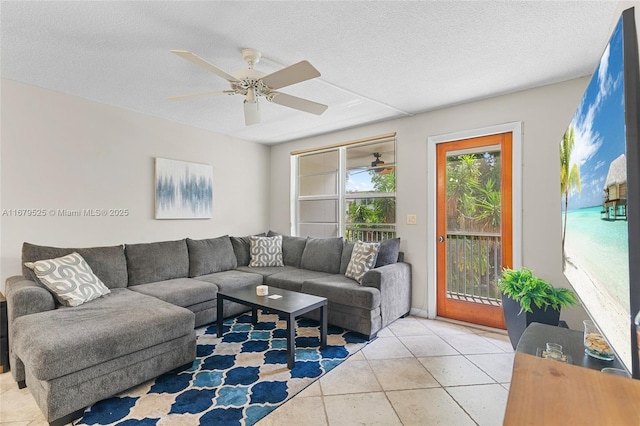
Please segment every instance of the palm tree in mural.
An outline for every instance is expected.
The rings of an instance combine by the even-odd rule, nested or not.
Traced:
[[[560,159],[561,169],[560,173],[561,193],[564,198],[564,222],[562,236],[562,252],[564,256],[564,252],[567,220],[568,204],[569,194],[575,189],[579,192],[581,192],[581,182],[579,168],[575,163],[571,166],[570,161],[574,145],[574,131],[573,126],[570,126],[563,136],[560,146]]]

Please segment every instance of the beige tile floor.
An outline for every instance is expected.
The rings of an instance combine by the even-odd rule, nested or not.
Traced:
[[[501,425],[505,409],[514,353],[506,334],[484,330],[438,320],[430,320],[411,316],[397,321],[379,332],[377,339],[260,421],[257,426],[310,425]],[[10,373],[0,374],[0,426],[38,426],[47,424],[27,389],[19,390]]]

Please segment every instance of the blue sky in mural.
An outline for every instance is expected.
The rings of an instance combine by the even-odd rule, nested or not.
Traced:
[[[623,74],[622,22],[620,21],[611,37],[571,123],[575,130],[575,143],[571,158],[571,164],[578,164],[580,171],[582,192],[572,191],[569,200],[569,210],[601,205],[603,201],[605,183],[610,163],[619,156],[626,153]]]

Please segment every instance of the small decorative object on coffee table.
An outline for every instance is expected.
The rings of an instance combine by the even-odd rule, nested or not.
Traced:
[[[232,290],[219,290],[217,297],[217,337],[223,337],[223,301],[228,300],[251,307],[253,324],[257,324],[257,310],[260,309],[279,314],[284,316],[287,322],[287,365],[289,369],[293,369],[295,362],[295,319],[301,315],[320,308],[320,347],[326,346],[327,332],[327,299],[325,298],[281,289],[273,288],[272,295],[257,296],[256,286],[249,286],[238,289]]]

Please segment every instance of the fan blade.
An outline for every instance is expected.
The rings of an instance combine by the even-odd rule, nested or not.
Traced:
[[[235,82],[240,81],[230,74],[215,66],[200,57],[189,51],[179,50],[171,50],[171,52],[219,76],[230,82]]]
[[[186,100],[188,99],[200,97],[213,95],[228,94],[234,94],[234,92],[230,90],[228,91],[211,91],[193,94],[182,95],[174,96],[167,97],[167,100]]]
[[[317,77],[321,75],[319,71],[312,66],[309,62],[305,60],[287,67],[263,77],[262,82],[270,88],[275,90]]]
[[[314,114],[321,115],[329,106],[311,101],[301,98],[278,92],[275,92],[273,97],[269,100],[274,103],[291,108]]]

